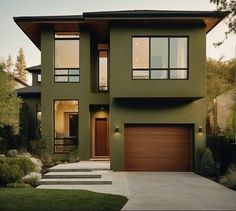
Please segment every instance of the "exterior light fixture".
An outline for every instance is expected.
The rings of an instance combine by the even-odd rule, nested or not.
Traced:
[[[200,125],[198,128],[198,133],[202,133],[203,131],[203,129]]]
[[[119,127],[116,127],[115,129],[115,133],[119,133],[120,131]]]

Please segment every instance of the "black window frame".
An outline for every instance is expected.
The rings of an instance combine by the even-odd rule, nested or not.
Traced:
[[[57,32],[54,32],[54,83],[80,83],[80,67],[76,68],[69,68],[71,67],[65,68],[56,68],[55,65],[56,49],[55,51],[56,40],[78,40],[79,42],[79,49],[80,47],[80,36],[78,37],[56,37]],[[55,80],[57,76],[67,77],[67,81],[57,81]],[[56,70],[67,70],[68,73],[66,74],[55,74]],[[69,81],[69,77],[71,76],[75,76],[79,77],[79,81]],[[79,70],[79,74],[74,74],[70,75],[69,72],[71,70]],[[80,55],[80,48],[79,50],[79,57]],[[79,65],[80,63],[80,57],[79,59]],[[76,32],[72,32],[70,33],[74,33]]]
[[[143,35],[145,36],[140,35],[138,36],[132,36],[131,39],[131,79],[134,80],[176,80],[189,80],[189,36],[185,35],[177,36],[149,36]],[[151,65],[151,38],[167,38],[168,40],[168,67],[166,68],[152,68]],[[187,67],[185,68],[171,68],[170,65],[170,39],[172,38],[186,38],[187,40]],[[147,68],[133,68],[133,38],[148,38],[149,40],[149,67]],[[171,70],[186,70],[187,72],[187,77],[185,78],[170,78],[170,74]],[[162,70],[167,70],[167,78],[151,78],[151,71],[153,70],[157,70],[155,71]],[[133,72],[135,71],[148,71],[149,73],[148,77],[147,79],[141,78],[143,79],[137,79],[133,78]]]

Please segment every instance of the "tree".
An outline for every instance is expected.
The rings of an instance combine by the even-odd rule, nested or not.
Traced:
[[[218,12],[219,11],[228,11],[230,12],[225,21],[228,26],[228,31],[225,32],[225,38],[224,40],[219,42],[214,45],[218,46],[221,45],[228,36],[230,34],[236,34],[236,0],[210,0],[210,2],[216,4]]]
[[[8,126],[12,127],[15,131],[18,129],[19,117],[18,119],[19,114],[19,110],[21,105],[21,101],[17,96],[16,92],[14,88],[14,82],[13,77],[9,74],[3,71],[3,67],[4,66],[0,65],[0,129],[4,127],[4,126]]]
[[[6,58],[5,67],[6,72],[10,73],[8,74],[13,74],[13,68],[14,64],[11,56],[9,53],[7,60]]]
[[[218,130],[217,122],[215,112],[216,112],[215,108],[214,99],[219,95],[224,93],[225,92],[234,88],[235,80],[235,73],[236,59],[232,59],[227,61],[222,61],[222,57],[218,60],[210,59],[207,60],[207,92],[206,98],[207,108],[207,127],[208,133],[213,134],[217,132]]]
[[[27,82],[26,64],[25,57],[24,53],[23,48],[20,48],[20,51],[19,49],[18,54],[15,66],[15,73],[14,75],[24,81]]]

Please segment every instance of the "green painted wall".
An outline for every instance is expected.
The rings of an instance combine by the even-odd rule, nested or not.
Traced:
[[[197,28],[183,28],[179,27],[175,29],[173,26],[169,28],[167,27],[161,27],[161,29],[157,27],[124,27],[114,25],[110,27],[110,56],[111,60],[110,67],[111,71],[110,74],[111,88],[110,97],[205,97],[205,63],[206,59],[205,56],[206,52],[205,43],[205,27]],[[132,36],[189,36],[189,80],[131,80],[132,58],[131,46]],[[120,81],[122,81],[122,86],[120,85]]]
[[[42,90],[42,130],[43,136],[47,138],[50,145],[50,151],[53,152],[53,100],[60,99],[79,99],[79,155],[81,160],[86,160],[90,158],[91,154],[91,118],[89,109],[89,105],[94,104],[110,104],[109,119],[111,164],[113,170],[124,170],[124,124],[133,123],[148,124],[152,123],[159,124],[194,124],[194,149],[205,144],[205,134],[201,134],[197,133],[197,127],[202,126],[205,132],[205,102],[204,98],[205,94],[205,30],[203,27],[195,28],[172,28],[165,27],[164,29],[152,28],[147,28],[123,27],[112,25],[110,28],[110,93],[96,93],[96,88],[93,84],[96,80],[97,56],[95,52],[96,46],[96,38],[90,35],[89,29],[81,28],[80,35],[80,83],[54,83],[54,33],[52,29],[48,28],[42,29],[41,36],[42,68],[41,72],[42,76],[42,80],[41,84]],[[139,35],[148,36],[189,36],[189,80],[131,80],[131,37]],[[164,97],[167,98],[175,97],[188,98],[188,101],[169,99],[159,100]],[[115,135],[114,131],[116,126],[120,127],[120,133]],[[137,98],[132,102],[125,100],[125,98],[133,98]],[[67,155],[57,155],[57,158],[62,159]]]
[[[91,81],[91,71],[95,71],[91,67],[91,63],[95,63],[95,57],[93,62],[91,61],[90,44],[90,34],[88,30],[82,28],[80,32],[80,62],[80,83],[54,83],[54,33],[52,29],[48,28],[44,28],[41,33],[41,63],[42,67],[41,71],[42,79],[41,85],[42,89],[42,132],[43,136],[47,138],[50,145],[50,151],[53,152],[53,123],[54,125],[53,116],[53,100],[68,99],[79,100],[79,155],[81,160],[86,160],[90,158],[91,150],[90,121],[90,117],[89,104],[108,104],[109,98],[107,93],[97,93],[91,92],[92,89],[90,81]],[[66,155],[54,155],[60,159],[66,158]]]
[[[113,170],[124,170],[124,125],[129,123],[150,124],[194,124],[194,151],[200,146],[205,146],[205,133],[201,134],[197,132],[198,127],[202,126],[205,132],[205,102],[204,98],[205,94],[205,31],[204,27],[194,28],[172,28],[165,27],[161,29],[157,27],[147,28],[149,27],[123,27],[115,25],[110,27],[110,56],[111,60],[110,67],[110,119],[111,165]],[[132,36],[189,36],[189,80],[131,80],[131,64],[132,60],[131,49],[131,44]],[[114,133],[115,126],[120,128],[120,133]],[[193,158],[193,165],[196,166],[197,160]],[[173,97],[180,97],[183,99],[169,99]],[[189,101],[183,100],[187,97]],[[133,100],[126,100],[133,97]],[[164,100],[160,98],[170,98]]]
[[[36,106],[41,103],[40,98],[41,97],[22,97],[24,103],[26,104],[27,108],[27,113],[24,115],[28,115],[23,119],[25,120],[19,120],[22,122],[26,122],[24,121],[28,120],[28,140],[32,140],[34,139],[36,134],[35,135],[36,129]]]

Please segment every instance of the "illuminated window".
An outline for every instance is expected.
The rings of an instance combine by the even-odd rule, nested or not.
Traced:
[[[71,33],[61,32],[55,34],[55,67],[54,78],[55,82],[80,82],[80,73],[79,46],[79,34],[77,33]]]
[[[79,112],[78,111],[78,101],[76,100],[57,100],[55,101],[54,102],[54,152],[57,153],[68,153],[73,150],[77,148],[78,144],[78,134],[79,130],[78,129],[79,125],[78,116]]]
[[[188,37],[132,37],[132,79],[140,80],[141,79],[145,80],[152,79],[188,79]]]

